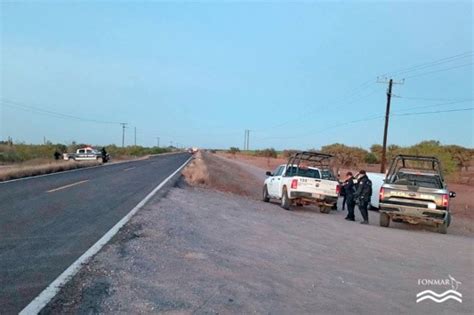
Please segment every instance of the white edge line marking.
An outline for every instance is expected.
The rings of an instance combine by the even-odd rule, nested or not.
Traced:
[[[51,193],[54,192],[68,188],[84,183],[90,181],[88,180],[83,180],[81,181],[66,185],[53,189],[47,191],[47,193]]]
[[[131,168],[127,168],[122,171],[127,171],[137,168],[135,167],[129,167]]]
[[[18,181],[20,181],[32,179],[44,177],[58,175],[73,172],[87,170],[99,167],[104,167],[111,166],[128,163],[135,162],[146,161],[150,159],[137,159],[135,160],[121,161],[119,162],[107,163],[94,166],[78,168],[69,170],[40,175],[31,176],[13,179],[5,181],[0,181],[0,185]],[[180,152],[174,153],[168,153],[156,154],[150,155],[150,157],[171,155],[183,153],[185,152]]]
[[[166,183],[187,165],[187,164],[192,158],[192,156],[183,163],[180,167],[157,186],[125,216],[107,232],[91,247],[84,253],[60,275],[51,283],[33,300],[18,314],[22,315],[37,314],[52,300],[62,287],[79,271],[83,264],[87,263],[91,257],[98,253],[103,246],[107,244],[118,231],[129,221],[131,217],[149,201]]]

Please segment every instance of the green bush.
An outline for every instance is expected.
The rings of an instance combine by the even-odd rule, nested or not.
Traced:
[[[266,149],[260,150],[256,150],[254,153],[255,156],[271,158],[277,158],[278,156],[278,155],[277,151],[273,148],[268,148]]]
[[[240,149],[237,147],[229,147],[231,148],[227,151],[230,152],[228,153],[235,154],[240,152]]]

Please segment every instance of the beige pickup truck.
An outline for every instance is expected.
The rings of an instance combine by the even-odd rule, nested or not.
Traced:
[[[456,197],[455,193],[449,191],[443,177],[440,161],[435,157],[402,155],[398,155],[393,159],[384,183],[381,188],[379,193],[380,221],[380,226],[389,227],[390,221],[399,222],[404,222],[412,224],[427,224],[436,226],[439,233],[446,234],[451,221],[450,204],[450,199]]]

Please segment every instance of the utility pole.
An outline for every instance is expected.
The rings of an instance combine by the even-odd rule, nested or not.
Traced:
[[[127,123],[120,123],[121,126],[122,124],[122,148],[124,147],[125,141],[125,130]]]
[[[250,146],[249,147],[250,134],[250,130],[247,130],[247,152],[249,150]]]
[[[157,141],[157,146],[159,149],[160,145],[160,137],[156,137]]]
[[[137,144],[136,139],[136,127],[134,127],[134,146],[138,145]]]
[[[385,122],[384,129],[383,142],[382,151],[381,164],[381,168],[380,172],[385,174],[386,162],[387,139],[389,121],[392,92],[392,88],[393,84],[403,84],[405,80],[403,80],[399,82],[394,82],[392,78],[388,80],[387,99],[386,105]],[[387,83],[387,79],[381,80],[380,81],[378,77],[377,82],[378,83]]]
[[[249,150],[249,142],[250,130],[246,129],[244,135],[244,145],[243,149],[244,151]]]

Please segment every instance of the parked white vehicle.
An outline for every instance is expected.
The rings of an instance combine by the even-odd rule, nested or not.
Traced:
[[[369,207],[372,209],[379,209],[379,193],[380,189],[384,183],[386,175],[385,173],[384,173],[367,172],[367,177],[371,180],[372,184],[372,193],[370,202]]]
[[[86,148],[81,148],[76,150],[76,153],[64,153],[63,155],[63,159],[66,160],[84,161],[97,160],[101,160],[106,163],[109,159],[109,155],[107,153],[105,160],[101,152],[91,147],[84,147]]]
[[[336,207],[340,186],[329,165],[331,155],[312,152],[299,152],[290,157],[287,164],[283,164],[277,167],[274,172],[267,172],[268,178],[265,180],[263,188],[263,201],[268,202],[271,198],[281,200],[281,205],[284,209],[289,210],[293,204],[301,206],[311,204],[315,204],[319,206],[321,212],[328,213]]]

